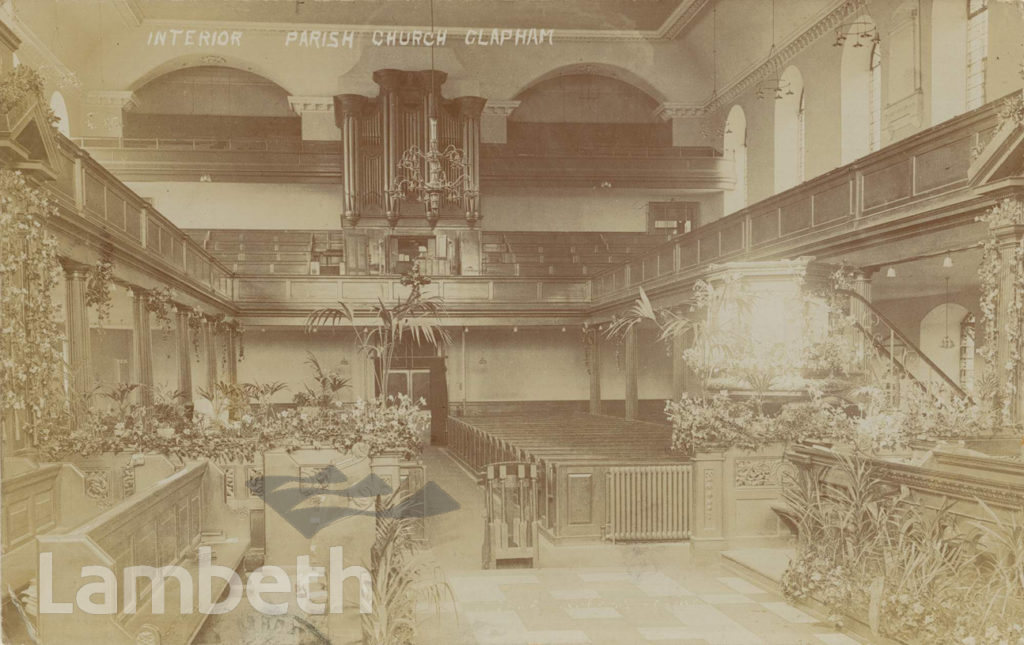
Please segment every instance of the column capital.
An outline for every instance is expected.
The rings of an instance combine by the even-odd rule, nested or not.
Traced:
[[[447,79],[447,73],[439,70],[421,70],[412,73],[417,83],[422,89],[428,93],[432,90],[436,91],[440,96],[440,89]]]
[[[335,102],[333,97],[327,96],[322,97],[318,96],[289,96],[287,100],[289,105],[293,112],[300,115],[305,112],[329,112],[335,109]]]
[[[85,280],[91,268],[89,265],[62,257],[59,261],[65,274],[68,279]]]
[[[700,105],[686,104],[678,102],[666,102],[659,105],[654,111],[654,117],[667,121],[678,118],[698,118],[705,115],[705,111],[704,107]]]
[[[352,116],[361,116],[366,109],[370,101],[367,97],[357,94],[340,94],[333,97],[333,109],[335,117],[335,123],[341,128],[345,117]]]
[[[374,82],[378,84],[383,90],[388,90],[392,91],[397,90],[403,85],[408,76],[408,72],[396,69],[383,69],[373,72],[372,77]]]
[[[505,101],[488,99],[483,109],[483,114],[508,117],[520,106],[521,101],[515,100],[507,100]]]

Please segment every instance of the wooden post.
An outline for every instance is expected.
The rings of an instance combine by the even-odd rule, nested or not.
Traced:
[[[178,367],[178,390],[183,394],[185,402],[193,401],[191,370],[189,318],[188,312],[183,308],[176,308],[176,336]]]
[[[1017,364],[1015,374],[1011,374],[1007,368],[1012,362],[1009,340],[1008,326],[1014,318],[1012,310],[1015,300],[1023,296],[1016,293],[1015,282],[1015,249],[1024,235],[1024,225],[1010,225],[1000,227],[994,231],[997,240],[1000,259],[1000,268],[997,282],[998,296],[998,303],[995,320],[998,330],[996,360],[996,373],[1001,387],[1011,379],[1017,386],[1015,394],[1009,403],[1010,423],[1020,423],[1024,415],[1024,386],[1021,382],[1024,377],[1024,370]]]
[[[87,268],[77,264],[68,263],[64,266],[66,281],[66,329],[69,351],[69,376],[73,399],[91,390],[93,379],[91,356],[90,333],[86,300],[86,292]]]
[[[146,301],[146,295],[144,291],[131,288],[129,292],[132,302],[132,312],[133,334],[132,338],[133,354],[132,371],[134,384],[139,385],[137,401],[142,404],[150,404],[152,400],[153,379],[152,362],[151,330],[149,322],[149,312]]]
[[[204,345],[205,349],[207,365],[207,386],[211,393],[215,390],[218,381],[217,370],[217,353],[214,333],[211,322],[204,319],[203,324]]]
[[[625,361],[625,419],[636,419],[638,415],[638,371],[637,340],[637,328],[633,325],[623,338]]]
[[[601,379],[600,368],[600,334],[595,330],[590,329],[587,333],[590,334],[586,348],[589,353],[589,392],[590,396],[589,409],[590,414],[598,415],[601,414],[601,387],[600,383]]]

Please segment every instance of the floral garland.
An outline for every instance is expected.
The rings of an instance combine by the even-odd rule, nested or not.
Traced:
[[[188,317],[188,327],[196,361],[200,361],[200,345],[201,325],[203,318],[202,313],[195,311],[190,311]]]
[[[114,265],[109,247],[105,247],[95,266],[89,271],[86,282],[86,305],[95,308],[97,315],[97,325],[102,328],[105,321],[109,320],[112,307],[112,296],[115,286],[113,274]]]
[[[61,426],[64,418],[66,399],[61,378],[65,371],[62,353],[63,332],[58,324],[58,307],[53,302],[51,291],[58,283],[61,271],[55,237],[44,228],[47,220],[58,217],[57,210],[41,191],[30,186],[21,173],[0,168],[0,321],[0,357],[0,412],[5,419],[13,419],[36,444]]]
[[[984,346],[978,350],[988,369],[992,369],[998,358],[997,344],[1001,333],[1005,333],[1008,346],[1007,364],[1003,366],[1007,375],[1002,390],[999,395],[1004,423],[1011,423],[1011,410],[1018,387],[1019,374],[1024,353],[1024,336],[1021,331],[1024,318],[1024,240],[1020,240],[1006,260],[1013,274],[1013,289],[1012,300],[1008,304],[1009,319],[1001,330],[997,323],[997,313],[999,306],[999,274],[1003,267],[1004,260],[999,252],[999,244],[994,231],[1001,227],[1024,224],[1024,202],[1007,197],[977,219],[988,224],[990,233],[983,245],[983,253],[978,273],[981,287],[980,307],[984,330]]]
[[[597,343],[597,330],[587,322],[584,322],[581,328],[581,341],[584,347],[584,357],[585,365],[588,375],[592,373],[593,365],[593,353]]]
[[[147,310],[155,315],[161,330],[162,338],[166,340],[172,328],[172,323],[171,312],[173,308],[173,303],[174,291],[168,287],[162,286],[149,291],[146,295],[145,301]]]

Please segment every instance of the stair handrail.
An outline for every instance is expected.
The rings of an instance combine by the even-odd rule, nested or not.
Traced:
[[[950,388],[954,395],[971,401],[971,397],[936,364],[914,343],[898,329],[896,325],[874,307],[872,303],[862,295],[850,289],[837,289],[836,292],[859,302],[880,322],[907,348],[912,351]],[[862,332],[871,336],[870,331],[861,324],[857,324]],[[909,374],[909,368],[901,363],[901,367]]]

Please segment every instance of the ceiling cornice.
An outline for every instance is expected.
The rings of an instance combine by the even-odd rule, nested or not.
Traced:
[[[311,96],[289,96],[287,100],[291,108],[295,113],[300,115],[304,112],[333,112],[334,108],[334,98],[330,96],[321,97]]]
[[[680,3],[678,7],[670,15],[657,31],[658,38],[667,39],[674,39],[681,35],[685,30],[696,18],[702,9],[714,0],[689,0]]]
[[[141,26],[144,18],[143,12],[137,0],[112,0],[115,8],[125,23],[130,27],[136,28]]]
[[[712,112],[732,102],[743,92],[754,84],[767,77],[770,73],[779,71],[786,62],[798,54],[825,33],[836,28],[847,18],[865,8],[866,0],[834,0],[829,6],[777,48],[773,56],[749,68],[736,80],[725,86],[723,90],[705,105],[705,112]]]

